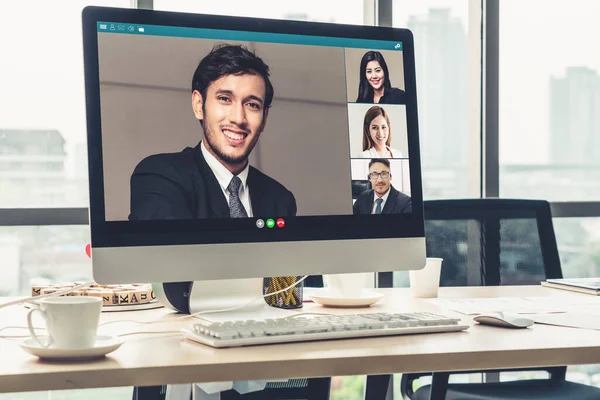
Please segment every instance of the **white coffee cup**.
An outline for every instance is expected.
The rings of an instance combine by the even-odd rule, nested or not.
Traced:
[[[91,348],[95,345],[98,324],[102,307],[102,299],[98,297],[74,296],[54,297],[39,299],[39,308],[34,308],[30,310],[27,316],[29,330],[32,337],[41,347],[63,349],[80,349]],[[33,329],[32,316],[38,312],[44,319],[47,330],[47,341],[43,342]]]
[[[373,288],[374,284],[374,277],[373,273],[350,273],[346,274],[337,274],[323,275],[324,280],[324,284],[331,296],[343,298],[360,298],[363,294],[366,288]]]
[[[442,258],[427,258],[425,267],[420,270],[413,270],[409,271],[410,285],[413,295],[420,298],[434,298],[438,296],[438,292],[441,272]]]

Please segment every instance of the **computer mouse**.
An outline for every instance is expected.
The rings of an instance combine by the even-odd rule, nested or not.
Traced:
[[[509,313],[503,312],[496,312],[492,313],[482,314],[473,318],[475,322],[476,321],[481,324],[488,325],[511,328],[526,328],[534,324],[533,320],[522,316],[518,314]]]

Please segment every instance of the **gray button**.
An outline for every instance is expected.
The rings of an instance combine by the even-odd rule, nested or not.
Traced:
[[[256,222],[256,226],[260,229],[264,227],[265,225],[265,224],[264,220],[260,219],[259,218]]]

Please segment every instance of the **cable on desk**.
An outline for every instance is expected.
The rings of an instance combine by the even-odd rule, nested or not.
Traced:
[[[116,323],[121,323],[130,322],[140,324],[150,324],[170,322],[193,317],[200,315],[232,311],[246,307],[257,301],[286,291],[294,287],[306,279],[309,275],[306,275],[291,285],[281,290],[263,295],[241,305],[223,309],[202,311],[188,315],[167,319],[158,319],[149,321],[129,320],[119,320],[109,321],[99,324],[98,327]],[[95,282],[89,282],[77,286],[50,294],[32,297],[11,302],[0,305],[0,309],[12,305],[21,304],[36,299],[48,297],[58,296],[69,293],[80,288],[92,285]],[[167,333],[179,333],[179,331],[136,331],[117,335],[118,337],[138,334]],[[291,318],[308,315],[331,315],[326,313],[305,312],[307,313],[296,313],[288,316],[282,317],[282,319]],[[29,327],[15,326],[0,327],[0,331],[11,328],[14,329],[27,329]],[[28,337],[31,335],[18,336],[10,335],[0,335],[0,338],[9,338]],[[36,329],[46,329],[44,328],[33,328]]]
[[[86,287],[90,286],[95,283],[91,281],[65,289],[57,291],[53,293],[25,298],[4,303],[0,304],[0,310],[13,305],[17,305],[29,302],[36,301],[40,299],[59,296],[70,293],[75,290]],[[28,327],[12,326],[7,326],[5,327],[0,327],[0,332],[6,329],[28,329]],[[31,335],[24,336],[0,335],[0,338],[27,337]],[[36,329],[46,329],[44,328],[33,328]]]
[[[102,326],[114,323],[131,322],[141,324],[149,324],[170,322],[193,317],[200,315],[224,312],[232,311],[246,307],[257,301],[264,299],[266,297],[272,296],[286,291],[294,287],[306,279],[309,275],[305,275],[290,286],[275,292],[266,294],[256,298],[246,303],[233,307],[222,309],[202,311],[183,316],[166,319],[160,319],[148,321],[130,320],[121,320],[109,321],[101,324],[98,326]],[[288,316],[282,318],[287,318],[297,316],[311,314],[316,314],[314,313],[300,313]]]
[[[142,334],[176,334],[178,335],[182,333],[178,330],[176,331],[170,330],[172,331],[142,331],[130,332],[117,335],[115,336],[120,337]]]
[[[74,286],[67,289],[60,290],[53,293],[26,298],[13,301],[1,304],[0,305],[0,309],[2,309],[14,305],[22,304],[28,302],[32,301],[36,301],[40,299],[52,297],[59,296],[70,293],[75,290],[86,287],[90,286],[96,282],[89,282]]]

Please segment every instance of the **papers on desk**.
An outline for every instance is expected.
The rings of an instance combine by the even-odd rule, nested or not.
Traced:
[[[543,314],[531,316],[534,321],[539,324],[562,326],[584,329],[600,330],[600,314],[596,312],[596,314],[579,313],[567,312],[568,313],[548,314]]]
[[[427,299],[426,301],[437,306],[450,309],[457,312],[468,315],[476,315],[496,311],[526,314],[538,324],[552,325],[586,329],[600,330],[600,297],[581,295],[568,296],[526,297],[476,298],[443,298]]]
[[[524,299],[542,304],[559,306],[567,309],[568,312],[572,312],[589,311],[595,313],[600,314],[600,298],[596,297],[581,295],[563,295],[565,296],[529,297],[524,297]]]
[[[560,305],[568,310],[564,313],[540,314],[530,316],[536,323],[585,329],[600,330],[600,298],[588,296],[553,296],[551,297],[536,297],[526,298],[532,301],[542,302],[545,304],[551,304]]]
[[[437,306],[450,309],[457,312],[468,315],[477,315],[490,312],[508,312],[522,314],[562,313],[567,311],[563,305],[557,302],[544,302],[542,297],[537,298],[505,297],[499,297],[495,298],[441,298],[427,299],[426,301]]]

